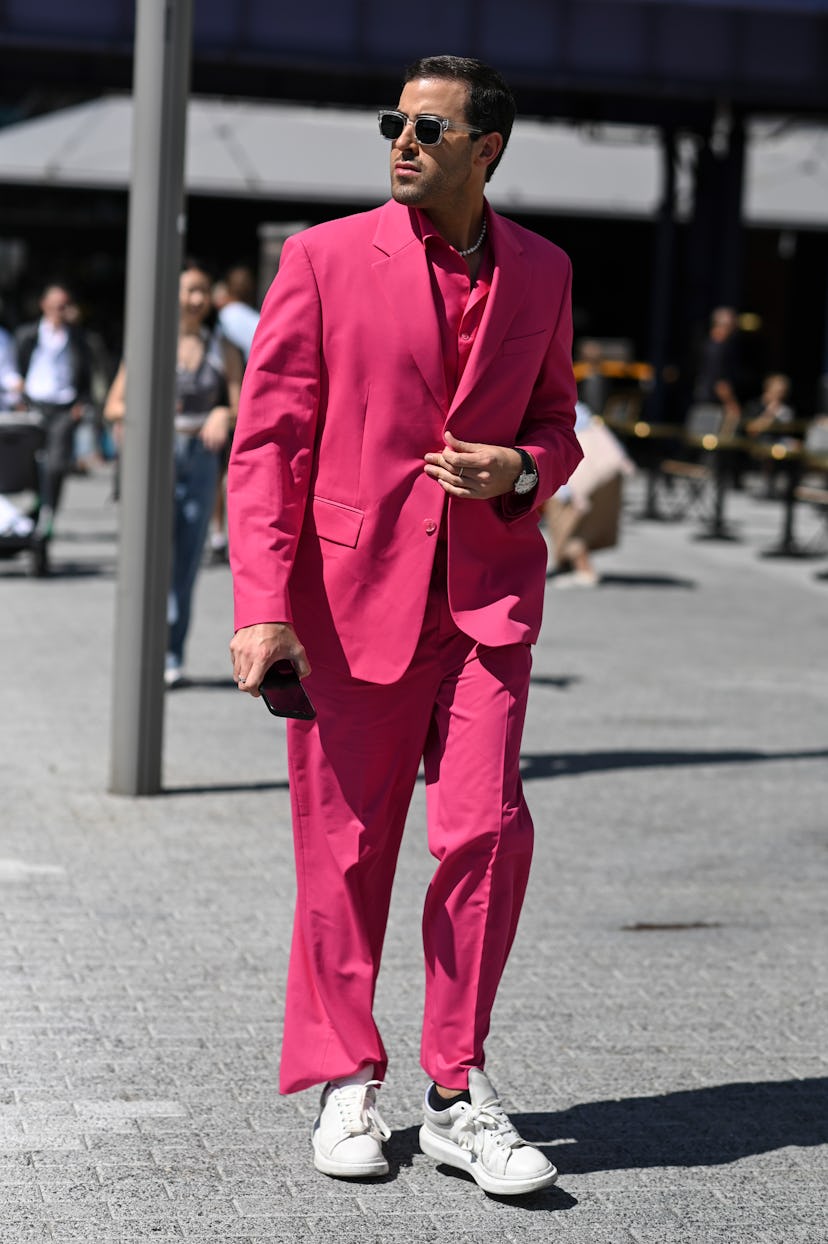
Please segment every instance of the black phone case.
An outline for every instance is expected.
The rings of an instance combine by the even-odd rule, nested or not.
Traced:
[[[268,670],[259,688],[263,702],[270,713],[277,716],[305,720],[313,720],[316,716],[316,711],[305,691],[292,663],[287,660],[275,662]]]

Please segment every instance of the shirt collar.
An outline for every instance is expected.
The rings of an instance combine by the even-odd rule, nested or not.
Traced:
[[[436,228],[427,213],[418,208],[411,208],[412,223],[416,234],[427,249],[429,243],[443,245],[453,249],[443,236]],[[488,204],[484,199],[484,217],[488,224],[487,235],[490,236],[491,224]]]
[[[417,208],[411,209],[412,222],[416,234],[425,247],[431,239],[435,239],[447,245],[444,238],[437,230],[430,218],[425,212]]]
[[[37,339],[44,345],[50,346],[56,350],[62,350],[63,346],[66,346],[68,341],[68,329],[64,323],[57,328],[44,318],[37,329]]]

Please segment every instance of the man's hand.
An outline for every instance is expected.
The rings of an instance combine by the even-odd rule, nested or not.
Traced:
[[[446,431],[444,435],[446,447],[442,452],[425,455],[425,473],[440,483],[444,490],[452,496],[465,499],[490,499],[512,492],[516,480],[522,469],[521,455],[513,448],[486,444],[462,442]]]
[[[287,623],[261,623],[239,629],[229,645],[233,662],[233,675],[239,689],[255,697],[259,697],[259,686],[267,670],[277,660],[288,659],[293,662],[300,679],[310,674],[310,666],[304,649],[293,627]]]

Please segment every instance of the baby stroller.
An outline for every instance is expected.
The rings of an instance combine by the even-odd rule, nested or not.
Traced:
[[[45,435],[41,416],[34,411],[0,412],[0,558],[11,558],[24,551],[29,554],[28,570],[32,576],[41,577],[48,573],[48,539],[41,524],[41,496],[40,461]]]

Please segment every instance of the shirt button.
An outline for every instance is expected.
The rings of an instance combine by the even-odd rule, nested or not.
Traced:
[[[470,339],[470,333],[464,332],[460,334],[460,339],[465,342]]]
[[[432,519],[425,519],[423,522],[424,529],[428,535],[434,535],[438,528],[438,524]]]

